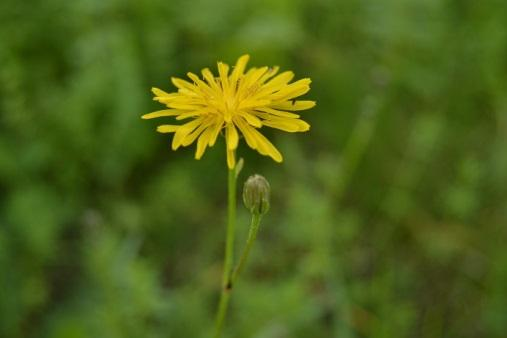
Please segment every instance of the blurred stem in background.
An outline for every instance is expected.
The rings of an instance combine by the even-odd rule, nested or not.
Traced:
[[[341,200],[350,182],[352,177],[365,153],[370,142],[375,127],[377,122],[377,117],[380,103],[378,97],[372,95],[365,99],[363,110],[359,116],[359,118],[343,150],[342,160],[342,164],[340,169],[341,175],[338,176],[338,181],[334,190],[334,200]]]
[[[380,98],[376,96],[370,96],[365,99],[363,110],[343,150],[341,170],[335,185],[331,191],[328,200],[340,203],[351,181],[352,177],[365,153],[369,145],[377,123],[378,113],[380,109]],[[329,274],[328,278],[329,288],[335,292],[337,310],[334,317],[334,326],[333,330],[337,336],[346,338],[355,336],[350,327],[355,327],[356,330],[362,331],[353,321],[352,315],[350,309],[353,307],[349,303],[350,296],[347,296],[347,289],[342,271],[339,269],[329,269]],[[328,252],[330,257],[341,257],[339,253],[333,252],[337,249],[334,241],[330,237],[322,244],[323,250]]]

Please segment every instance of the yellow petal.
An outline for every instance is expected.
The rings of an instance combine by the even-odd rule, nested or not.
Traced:
[[[177,77],[172,77],[171,80],[174,85],[178,88],[182,89],[186,89],[191,91],[195,91],[195,86],[189,82],[182,79],[176,78]]]
[[[193,143],[197,138],[202,133],[209,127],[211,121],[208,119],[204,121],[197,127],[197,128],[186,136],[181,143],[181,145],[186,147],[187,146]]]
[[[229,65],[226,64],[222,62],[218,62],[218,70],[221,84],[224,92],[227,92],[229,87],[228,75],[229,69]]]
[[[191,90],[186,88],[182,88],[178,89],[178,93],[182,96],[188,99],[200,100],[202,94],[199,90],[198,87],[195,87],[195,88]]]
[[[219,87],[212,72],[207,68],[206,68],[202,70],[202,74],[203,76],[210,86],[212,88],[215,90],[219,90]]]
[[[182,144],[182,143],[186,136],[192,132],[195,129],[203,122],[203,118],[202,117],[194,120],[185,124],[180,126],[173,136],[172,147],[173,150],[177,150]]]
[[[161,97],[157,96],[153,98],[153,100],[167,105],[169,103],[182,100],[181,95],[177,93],[173,93],[172,96],[167,96]]]
[[[279,89],[284,86],[291,81],[294,77],[294,73],[291,71],[287,71],[278,75],[263,85],[262,89],[274,91]]]
[[[255,138],[256,138],[257,149],[261,154],[270,156],[271,158],[277,162],[282,162],[283,158],[281,154],[273,144],[265,137],[259,132],[256,130],[252,128],[253,133]]]
[[[226,138],[227,148],[231,150],[233,150],[237,148],[239,137],[238,133],[233,123],[228,123],[226,126]]]
[[[232,170],[233,169],[235,168],[235,157],[234,150],[227,149],[227,162],[228,168]]]
[[[265,66],[258,69],[257,69],[251,73],[249,78],[247,79],[251,82],[249,83],[255,83],[265,74],[269,71],[269,67]]]
[[[310,125],[304,121],[297,119],[272,119],[270,120],[266,120],[262,121],[262,124],[269,127],[279,129],[288,132],[302,132],[310,130]]]
[[[245,95],[247,93],[240,93],[240,91],[248,91],[250,87],[256,84],[256,82],[270,69],[267,67],[262,67],[260,68],[251,68],[243,78],[238,89],[238,95],[242,95],[241,94]]]
[[[264,118],[269,118],[269,115],[272,115],[280,117],[289,118],[298,118],[301,116],[300,115],[288,112],[280,111],[272,108],[266,107],[260,107],[255,109],[257,110],[252,112],[252,113],[256,115],[260,116]],[[263,112],[267,114],[260,114],[258,111]]]
[[[239,104],[238,109],[242,110],[251,109],[257,107],[269,105],[272,102],[269,100],[265,100],[247,99],[249,100],[244,100]]]
[[[294,72],[288,71],[280,74],[265,84],[262,85],[251,98],[254,99],[264,99],[268,98],[273,101],[272,95],[276,95],[280,91],[288,86],[287,83],[291,81],[294,76]]]
[[[309,84],[312,82],[309,78],[305,78],[297,81],[284,87],[277,92],[268,97],[273,101],[286,101],[304,94],[310,90]]]
[[[175,95],[172,92],[171,94],[164,91],[158,88],[154,87],[152,87],[151,90],[153,94],[157,97],[170,97]]]
[[[260,78],[258,79],[259,83],[263,83],[270,78],[275,75],[279,71],[279,67],[278,66],[274,66],[276,67],[271,68]]]
[[[297,111],[304,110],[305,110],[313,108],[316,104],[316,102],[314,101],[300,100],[298,101],[288,101],[272,105],[270,106],[276,109],[285,110]]]
[[[178,125],[161,125],[157,127],[157,132],[164,133],[171,133],[177,131],[180,126]]]
[[[211,128],[207,128],[201,135],[198,140],[197,145],[195,156],[195,159],[200,159],[203,155],[208,144],[211,136],[212,136],[213,129]]]
[[[210,147],[214,145],[218,136],[218,135],[222,128],[223,124],[223,119],[217,119],[217,120],[214,125],[209,128],[212,129],[211,135],[209,141],[209,145]]]
[[[243,117],[249,124],[255,127],[259,128],[263,125],[262,124],[261,120],[254,115],[250,113],[241,111],[237,114]]]
[[[206,111],[200,110],[194,110],[192,111],[186,112],[179,114],[176,118],[176,120],[182,120],[190,117],[194,117],[206,114]]]
[[[167,109],[165,110],[161,110],[149,113],[142,115],[141,119],[149,119],[167,116],[176,116],[182,113],[181,112],[180,110],[172,109]]]
[[[235,124],[236,124],[245,138],[247,145],[253,149],[257,149],[257,145],[255,137],[252,131],[253,128],[246,122],[244,120],[242,117],[236,116],[234,119]]]
[[[278,93],[275,94],[271,97],[272,101],[283,101],[290,100],[297,97],[301,96],[305,94],[310,90],[310,86],[306,86],[302,87],[295,88],[289,92],[285,92],[282,96],[282,92]]]
[[[196,104],[187,104],[183,103],[169,102],[170,103],[166,103],[168,107],[181,110],[189,110],[196,111],[202,109],[202,105]]]
[[[195,74],[191,72],[187,72],[187,76],[191,79],[196,83],[198,83],[200,81],[202,82],[199,77]]]
[[[235,83],[244,72],[245,69],[250,57],[247,53],[238,59],[234,68],[231,74],[231,84],[235,84]]]
[[[200,90],[208,95],[212,95],[214,94],[213,91],[209,85],[200,79],[197,75],[190,72],[188,72],[187,75],[189,78],[193,80],[196,85],[197,83],[197,85]]]

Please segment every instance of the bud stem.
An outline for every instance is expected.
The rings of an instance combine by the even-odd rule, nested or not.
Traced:
[[[238,264],[232,275],[231,279],[231,283],[233,286],[235,282],[239,275],[243,270],[245,265],[251,249],[256,239],[260,223],[261,215],[257,213],[253,213],[252,216],[251,223],[248,236],[246,245],[241,256]]]

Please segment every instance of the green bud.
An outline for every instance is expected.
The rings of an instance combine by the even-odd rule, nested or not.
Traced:
[[[252,214],[263,215],[267,213],[269,209],[270,205],[269,201],[270,195],[270,186],[268,181],[261,175],[256,174],[249,177],[246,181],[244,185],[243,192],[243,200],[246,207]]]

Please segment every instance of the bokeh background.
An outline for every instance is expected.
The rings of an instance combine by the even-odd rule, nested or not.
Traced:
[[[220,284],[225,227],[226,187],[223,139],[199,161],[193,160],[193,149],[170,152],[170,136],[154,133],[157,121],[141,121],[140,115],[160,108],[149,92],[151,86],[172,90],[169,78],[214,65],[218,59],[232,64],[242,53],[250,53],[252,66],[275,65],[294,70],[297,77],[312,77],[312,91],[305,96],[319,104],[302,115],[312,126],[310,133],[294,134],[265,131],[286,157],[281,166],[241,145],[238,153],[246,160],[240,183],[255,172],[267,176],[273,189],[272,209],[265,218],[249,265],[234,293],[225,337],[285,338],[322,337],[507,337],[507,3],[503,0],[305,0],[149,0],[145,1],[57,0],[2,0],[0,10],[0,338],[113,338],[210,337]],[[238,218],[238,250],[246,237],[248,214],[240,207]]]

